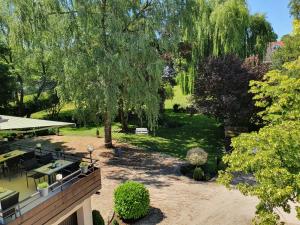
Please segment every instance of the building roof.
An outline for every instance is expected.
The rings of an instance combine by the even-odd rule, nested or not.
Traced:
[[[282,41],[277,41],[275,42],[271,42],[270,45],[272,48],[277,47],[283,47],[284,46],[284,42]]]
[[[2,131],[9,132],[24,133],[41,130],[46,130],[46,129],[63,127],[68,126],[73,126],[76,124],[72,123],[60,122],[56,121],[44,120],[27,118],[19,117],[12,116],[0,115],[0,132]]]

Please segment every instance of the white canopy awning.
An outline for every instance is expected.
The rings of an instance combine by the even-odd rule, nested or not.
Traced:
[[[9,132],[24,133],[41,130],[46,130],[46,129],[63,127],[68,126],[72,126],[76,125],[74,123],[70,123],[54,121],[35,119],[27,118],[11,116],[0,115],[0,132]]]

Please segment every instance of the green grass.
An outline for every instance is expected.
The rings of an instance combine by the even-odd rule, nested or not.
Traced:
[[[120,132],[120,124],[118,123],[113,124],[112,129],[113,138],[121,142],[129,143],[149,151],[156,151],[184,159],[187,151],[191,148],[196,147],[200,147],[206,150],[212,158],[218,153],[221,146],[222,133],[217,122],[214,120],[203,115],[197,115],[191,116],[185,113],[174,113],[172,110],[174,104],[179,104],[185,108],[188,104],[188,96],[183,96],[180,89],[178,85],[174,89],[175,95],[173,99],[166,101],[166,109],[164,121],[155,132],[148,135],[136,135],[132,133],[126,134]],[[97,127],[93,126],[94,127],[68,128],[64,128],[60,130],[62,134],[67,135],[90,136],[95,136]],[[68,104],[62,109],[61,113],[71,113],[74,107],[74,104]],[[44,111],[33,114],[33,118],[41,118],[47,113]],[[103,127],[99,127],[100,136],[103,137],[104,135]]]
[[[62,109],[61,108],[60,114],[65,114],[72,115],[75,108],[74,104],[72,103],[67,103],[69,104],[65,104]],[[46,117],[47,117],[47,111],[45,110],[43,110],[32,114],[31,117],[31,118],[38,119],[42,119]]]
[[[165,101],[165,108],[168,109],[173,109],[173,105],[175,104],[179,104],[181,107],[185,107],[189,105],[189,98],[192,96],[188,95],[183,95],[181,90],[180,86],[176,86],[173,88],[174,94],[174,95],[173,99],[169,99]]]
[[[128,134],[120,133],[120,123],[115,123],[112,128],[113,138],[119,141],[131,144],[150,151],[156,151],[181,158],[185,158],[187,151],[191,148],[196,147],[200,147],[206,150],[211,156],[215,156],[221,147],[221,141],[222,133],[217,122],[214,120],[202,115],[195,115],[191,117],[189,114],[183,113],[174,113],[170,110],[167,110],[165,117],[166,123],[158,128],[155,132],[148,135],[138,135],[131,133]],[[67,135],[90,136],[96,136],[96,127],[83,127],[81,128],[64,128],[60,130],[62,134]],[[103,127],[99,127],[100,136],[103,137],[104,135]],[[170,125],[175,126],[171,129]]]

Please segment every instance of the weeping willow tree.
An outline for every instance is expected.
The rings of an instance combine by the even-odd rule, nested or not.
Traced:
[[[181,27],[183,35],[182,37],[183,41],[183,48],[185,48],[180,51],[185,51],[189,47],[191,51],[191,55],[188,57],[180,57],[179,62],[179,73],[178,80],[180,84],[182,90],[185,95],[192,92],[194,84],[195,71],[197,63],[200,58],[205,56],[211,54],[211,37],[210,39],[211,31],[210,16],[212,11],[212,7],[207,0],[194,0],[192,1],[186,1],[184,13],[182,18]]]
[[[246,44],[247,30],[249,22],[249,12],[245,3],[244,0],[228,0],[222,4],[218,4],[213,11],[210,17],[212,32],[213,51],[213,55],[217,56],[232,53],[234,53],[241,57],[246,57]]]
[[[14,95],[18,110],[18,114],[23,116],[26,113],[28,117],[32,111],[36,106],[41,95],[44,91],[53,90],[55,84],[54,75],[61,71],[61,61],[59,60],[58,53],[54,50],[58,44],[56,41],[53,26],[58,31],[59,18],[51,17],[47,16],[55,9],[55,5],[54,1],[42,1],[24,0],[20,1],[2,0],[0,2],[0,41],[9,50],[7,55],[3,56],[3,60],[9,65],[14,76],[17,82],[17,87]],[[27,93],[34,93],[31,107],[28,107],[25,113],[24,96]]]
[[[258,54],[261,58],[266,50],[267,45],[270,41],[274,41],[276,37],[270,24],[265,17],[256,15],[252,16],[249,13],[248,7],[245,0],[192,0],[184,2],[185,12],[181,22],[181,28],[183,36],[183,42],[190,46],[191,52],[190,57],[184,57],[180,56],[178,74],[178,80],[184,93],[192,93],[194,86],[194,77],[196,73],[197,66],[202,59],[212,55],[215,56],[220,56],[228,54],[233,54],[237,55],[241,58],[245,58],[251,55]]]
[[[128,1],[118,0],[110,1],[102,0],[84,1],[74,0],[60,5],[61,9],[56,14],[64,12],[66,24],[71,24],[70,29],[66,29],[66,34],[69,38],[69,47],[65,51],[64,74],[58,77],[58,93],[64,99],[75,101],[76,108],[102,117],[104,122],[105,136],[105,146],[112,147],[111,125],[120,107],[124,109],[133,109],[140,118],[146,117],[149,129],[154,129],[158,118],[160,97],[158,93],[161,83],[161,77],[164,65],[163,56],[177,41],[177,36],[172,34],[176,33],[174,23],[178,17],[178,2],[172,0],[168,1]]]

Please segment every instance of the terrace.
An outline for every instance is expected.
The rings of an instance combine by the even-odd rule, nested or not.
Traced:
[[[98,161],[86,156],[66,153],[63,148],[58,149],[53,145],[43,146],[40,144],[29,145],[15,141],[2,140],[0,143],[0,224],[8,224],[12,225],[19,224],[51,224],[56,223],[63,218],[65,214],[82,204],[85,200],[89,198],[99,190],[101,186],[101,176]],[[48,194],[43,196],[37,189],[39,183],[48,182]],[[79,166],[81,162],[85,162],[88,171],[83,171]],[[89,215],[81,215],[83,217]]]

